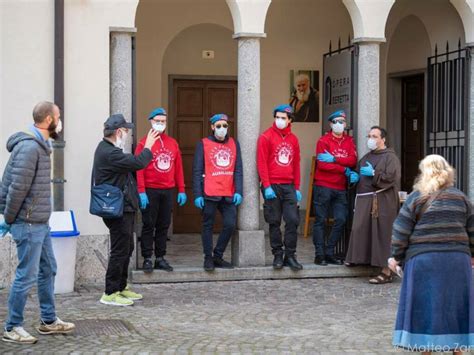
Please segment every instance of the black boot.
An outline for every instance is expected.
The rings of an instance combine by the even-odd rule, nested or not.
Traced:
[[[298,262],[295,255],[290,255],[292,256],[285,256],[285,260],[284,264],[287,266],[289,266],[291,270],[296,271],[302,270],[303,268],[303,266],[299,263]]]
[[[159,269],[164,270],[169,272],[173,271],[173,267],[170,266],[168,262],[163,258],[165,257],[159,257],[157,258],[156,258],[154,266],[155,269]]]
[[[144,273],[152,273],[153,271],[153,264],[151,258],[145,258],[143,264],[143,269]]]
[[[343,265],[343,261],[342,260],[337,258],[333,256],[326,256],[326,260],[328,264],[339,265]]]
[[[324,257],[325,256],[321,256],[317,255],[314,260],[314,263],[317,265],[327,266],[327,263]]]
[[[214,266],[217,268],[233,269],[233,265],[222,258],[217,256],[214,256],[213,259]]]
[[[284,262],[283,258],[283,254],[282,253],[278,253],[274,255],[273,268],[276,270],[282,269],[283,267]]]
[[[203,266],[205,271],[210,272],[214,271],[215,269],[215,267],[214,262],[212,257],[210,257],[206,256],[204,260],[204,264]]]

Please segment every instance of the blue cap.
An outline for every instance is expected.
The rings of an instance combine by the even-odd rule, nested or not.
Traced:
[[[342,118],[346,119],[346,114],[344,110],[339,110],[334,112],[328,116],[328,121],[333,121],[334,119],[342,117]]]
[[[217,114],[213,115],[210,119],[210,123],[213,124],[221,120],[228,121],[228,116],[225,114],[220,113],[222,114]]]
[[[290,116],[293,114],[293,110],[292,106],[286,104],[282,104],[275,107],[273,111],[274,118],[277,112],[286,113]]]
[[[157,107],[159,108],[156,108],[149,114],[148,119],[149,120],[153,119],[154,117],[159,115],[166,116],[167,116],[167,113],[165,109],[161,107]]]

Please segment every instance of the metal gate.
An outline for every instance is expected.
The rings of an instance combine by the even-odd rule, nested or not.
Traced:
[[[459,40],[457,51],[449,51],[449,44],[446,43],[446,53],[438,54],[437,45],[435,49],[435,55],[428,58],[428,70],[427,115],[428,130],[427,135],[427,153],[443,155],[456,170],[456,187],[467,192],[467,157],[469,132],[468,119],[468,95],[470,50],[462,48]]]

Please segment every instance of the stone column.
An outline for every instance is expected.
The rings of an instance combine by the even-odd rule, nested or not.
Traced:
[[[110,28],[110,115],[120,113],[124,115],[125,119],[130,122],[132,121],[132,37],[136,32],[136,28]],[[130,133],[124,151],[130,154],[132,145],[133,138]]]
[[[110,28],[110,114],[122,113],[127,121],[131,123],[132,119],[132,38],[136,32],[136,28]],[[137,238],[135,232],[134,237],[135,247],[131,259],[129,270],[135,269],[137,257]],[[135,130],[133,134],[129,134],[124,150],[127,153],[131,153],[132,148],[133,136],[136,132]],[[139,223],[135,223],[135,230]]]
[[[469,101],[468,105],[469,129],[469,137],[468,141],[469,147],[468,154],[468,193],[470,200],[474,202],[474,44],[473,42],[469,48],[470,52],[470,68],[467,70],[470,70],[469,83]]]
[[[243,190],[244,198],[238,212],[238,219],[237,232],[232,241],[232,263],[237,266],[265,266],[265,244],[264,231],[259,229],[260,200],[259,181],[256,166],[257,141],[260,131],[260,37],[264,37],[264,33],[260,36],[254,34],[247,36],[243,34],[233,36],[238,39],[238,137],[240,144],[243,163],[244,177]]]
[[[368,152],[366,143],[368,134],[370,127],[380,124],[380,47],[379,42],[358,42],[359,49],[358,56],[357,110],[357,130],[356,134],[357,140],[357,147],[359,158]]]

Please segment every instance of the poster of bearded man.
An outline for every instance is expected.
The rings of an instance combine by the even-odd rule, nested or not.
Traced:
[[[311,70],[290,70],[290,98],[289,103],[293,108],[295,117],[293,122],[319,122],[319,71]]]

